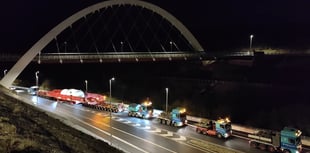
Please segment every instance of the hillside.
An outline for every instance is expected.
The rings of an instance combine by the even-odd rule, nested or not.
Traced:
[[[68,126],[60,121],[49,116],[45,113],[32,106],[5,95],[5,89],[1,88],[0,93],[0,153],[5,153],[74,153],[121,153],[121,151],[108,145],[108,144],[100,140],[94,138],[75,129]]]

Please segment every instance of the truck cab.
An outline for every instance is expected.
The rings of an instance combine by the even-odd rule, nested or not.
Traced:
[[[152,118],[153,116],[153,111],[152,102],[150,101],[146,101],[141,104],[138,104],[134,103],[130,104],[128,108],[128,116],[138,117],[143,118]]]
[[[201,133],[205,135],[209,135],[216,136],[220,138],[225,138],[225,139],[231,136],[232,132],[231,123],[229,119],[227,117],[226,119],[212,120],[210,120],[204,121],[196,125],[196,131],[197,133]]]
[[[174,109],[173,109],[171,113],[171,118],[174,125],[175,123],[175,126],[183,126],[185,124],[186,116],[185,112],[186,112],[185,108],[176,108]]]
[[[161,124],[172,125],[170,126],[180,127],[184,125],[185,125],[186,115],[186,110],[185,108],[177,107],[178,108],[174,108],[171,112],[162,112],[157,118],[157,119]]]
[[[281,137],[281,150],[283,150],[283,152],[298,153],[300,153],[302,149],[301,136],[301,131],[294,128],[285,127],[280,133]]]

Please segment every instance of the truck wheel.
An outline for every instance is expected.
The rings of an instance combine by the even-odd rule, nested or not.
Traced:
[[[264,144],[259,144],[258,148],[259,146],[259,149],[264,150],[266,149],[266,145]]]
[[[171,125],[171,121],[169,120],[167,120],[166,123],[166,125]]]
[[[205,131],[200,132],[204,135],[208,135],[209,134]]]
[[[255,148],[257,147],[257,143],[252,141],[250,143],[250,147]]]
[[[285,149],[283,152],[284,153],[292,153],[290,151]]]
[[[197,133],[201,133],[201,130],[198,128],[196,128],[196,131]]]
[[[222,138],[222,136],[219,132],[217,135],[218,138]]]
[[[272,146],[268,146],[268,151],[271,152],[275,152],[275,148]]]

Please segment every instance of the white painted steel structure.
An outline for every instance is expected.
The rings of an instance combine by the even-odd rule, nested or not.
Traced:
[[[175,27],[177,28],[193,47],[197,51],[202,51],[204,50],[197,40],[192,34],[181,22],[168,12],[161,8],[153,4],[146,2],[138,0],[109,0],[111,1],[106,1],[95,4],[84,9],[74,14],[63,21],[51,30],[46,34],[27,51],[19,60],[9,71],[3,78],[0,82],[1,85],[7,88],[11,86],[13,82],[29,63],[34,59],[36,55],[40,53],[42,49],[52,41],[58,35],[67,28],[77,21],[85,16],[103,8],[108,8],[113,6],[122,5],[131,5],[141,7],[147,9],[156,13],[160,15],[168,21]]]

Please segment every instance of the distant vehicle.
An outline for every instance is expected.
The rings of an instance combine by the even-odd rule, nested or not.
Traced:
[[[178,107],[174,109],[170,112],[166,113],[167,112],[162,112],[157,118],[158,121],[162,124],[170,125],[173,126],[180,127],[184,125],[185,125],[186,115],[186,110],[187,109]]]
[[[249,143],[251,147],[258,148],[262,150],[266,150],[266,149],[270,152],[294,153],[300,153],[302,149],[301,137],[301,133],[303,133],[299,130],[294,128],[284,127],[280,132],[270,131],[266,131],[262,130],[258,131],[257,132],[252,134],[247,134],[250,139]]]
[[[99,94],[93,93],[85,93],[81,90],[75,89],[55,89],[50,91],[44,90],[39,90],[38,92],[38,96],[58,101],[66,102],[74,104],[83,103],[89,103],[93,102],[97,103],[101,103],[105,101],[105,96]]]
[[[39,89],[39,87],[37,86],[32,86],[28,89],[27,93],[28,91],[28,94],[32,95],[36,95]]]
[[[231,136],[232,134],[232,129],[231,122],[227,117],[226,119],[212,120],[204,120],[203,122],[196,124],[196,132],[199,133],[206,135],[209,135],[216,136],[219,138],[225,138],[225,139]]]
[[[128,116],[138,117],[143,118],[152,118],[153,116],[153,111],[152,102],[148,100],[147,100],[141,104],[137,104],[135,103],[129,104],[128,109]]]

